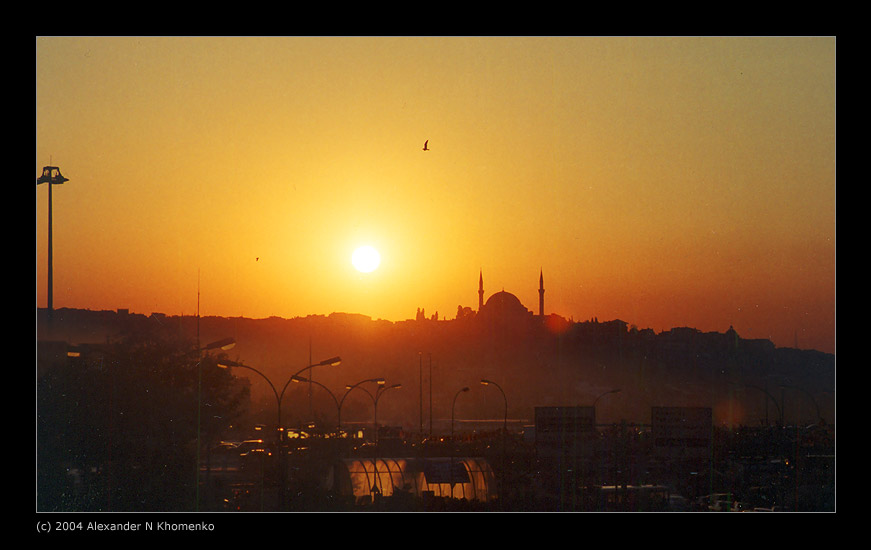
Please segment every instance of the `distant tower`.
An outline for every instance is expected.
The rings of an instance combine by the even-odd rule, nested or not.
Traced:
[[[540,277],[539,298],[539,315],[543,317],[544,315],[544,291],[545,293],[543,282],[543,269],[540,273]]]
[[[479,287],[478,291],[479,297],[479,305],[478,312],[482,311],[484,303],[484,295],[483,280],[482,269],[479,275]]]

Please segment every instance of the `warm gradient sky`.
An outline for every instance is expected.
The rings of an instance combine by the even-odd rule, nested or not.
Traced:
[[[70,182],[54,188],[54,308],[127,309],[138,313],[195,314],[199,287],[201,315],[264,317],[354,312],[395,321],[414,317],[417,307],[453,319],[458,305],[477,307],[478,271],[483,270],[486,295],[504,288],[537,312],[539,271],[544,269],[546,312],[576,319],[620,320],[659,332],[679,325],[723,333],[732,325],[743,338],[770,338],[778,345],[835,351],[836,169],[836,42],[834,38],[474,38],[313,38],[45,38],[36,38],[36,179],[45,165],[57,165]],[[47,189],[36,186],[36,305],[46,306]],[[362,243],[381,250],[381,268],[364,276],[350,265],[351,252]]]

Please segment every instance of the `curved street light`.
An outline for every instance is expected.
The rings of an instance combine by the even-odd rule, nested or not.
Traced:
[[[451,446],[450,475],[449,473],[451,498],[453,498],[454,478],[454,457],[455,453],[454,436],[454,414],[457,397],[462,393],[470,391],[470,387],[464,387],[458,390],[453,399],[451,413],[451,434],[450,441]]]
[[[284,460],[284,454],[283,450],[284,440],[284,430],[282,426],[281,403],[286,390],[289,385],[297,375],[316,366],[337,365],[341,363],[340,357],[334,357],[320,362],[308,365],[289,378],[279,393],[270,379],[264,374],[255,368],[235,361],[225,359],[218,362],[219,368],[244,368],[252,371],[258,374],[266,381],[276,397],[277,405],[277,430],[278,446],[277,450],[279,457],[279,473],[280,479],[279,492],[279,509],[282,509],[284,504],[284,484],[286,473],[283,466]]]
[[[385,392],[391,389],[399,389],[403,386],[398,383],[390,386],[379,386],[376,391],[373,402],[374,406],[374,421],[376,433],[376,446],[378,445],[379,439],[379,432],[377,420],[377,408],[378,402]]]
[[[282,430],[281,407],[282,400],[287,388],[293,379],[305,371],[318,366],[338,366],[341,362],[341,357],[333,357],[304,367],[291,376],[285,384],[279,393],[275,386],[267,376],[255,368],[235,361],[227,360],[219,361],[218,366],[222,368],[243,368],[248,369],[258,374],[266,380],[273,392],[276,398],[278,415],[277,414],[278,424],[279,440],[281,441]]]
[[[373,420],[375,432],[375,442],[377,447],[378,441],[377,405],[380,399],[385,392],[391,389],[398,389],[402,387],[402,385],[397,383],[390,386],[386,386],[386,381],[382,378],[372,379],[362,381],[352,386],[346,386],[347,390],[346,395],[352,390],[358,387],[368,395],[373,400],[374,418]],[[378,384],[374,395],[368,390],[360,386],[362,383],[374,381]]]
[[[197,373],[198,377],[197,384],[197,434],[195,474],[195,510],[199,512],[199,490],[201,439],[201,421],[202,399],[202,352],[217,349],[227,351],[235,347],[236,343],[235,339],[231,337],[227,337],[210,343],[197,349],[198,358],[197,361]]]
[[[497,383],[487,379],[482,379],[481,384],[485,386],[491,385],[495,387],[499,390],[502,395],[504,403],[503,433],[503,434],[507,433],[507,416],[508,404],[506,395],[503,389]]]
[[[733,382],[731,384],[743,387],[751,388],[756,389],[764,393],[765,396],[773,402],[778,412],[778,416],[780,421],[780,425],[783,426],[784,418],[783,414],[783,410],[781,406],[773,396],[764,388],[756,385]],[[766,405],[766,427],[768,424],[767,409]]]
[[[386,380],[383,378],[372,378],[363,380],[353,385],[347,385],[345,394],[342,399],[342,404],[349,393],[357,388],[365,392],[373,401],[374,416],[373,420],[375,435],[375,449],[378,450],[379,437],[377,419],[377,404],[383,394],[390,389],[397,389],[401,388],[401,384],[394,384],[390,386],[386,386]],[[372,494],[380,493],[378,486],[379,479],[377,467],[377,457],[373,457],[373,483],[371,489]],[[377,385],[376,391],[374,395],[368,390],[361,385],[368,382],[375,382]]]
[[[365,383],[374,382],[380,386],[386,385],[386,380],[383,378],[371,378],[362,380],[352,385],[346,385],[345,387],[346,391],[339,403],[339,427],[341,427],[341,408],[344,402],[348,395],[351,391]]]
[[[613,389],[603,393],[596,397],[593,403],[592,407],[595,408],[596,405],[599,400],[606,395],[612,394],[621,392],[621,389]]]
[[[453,399],[452,407],[451,412],[451,440],[453,443],[454,435],[454,413],[456,401],[458,396],[462,393],[470,391],[470,387],[463,387],[456,393]]]
[[[508,406],[507,397],[503,389],[497,383],[487,379],[482,379],[481,384],[485,386],[490,385],[494,386],[499,390],[503,397],[504,403],[503,434],[502,432],[502,468],[501,468],[499,481],[500,485],[500,494],[501,502],[504,502],[504,483],[507,448],[506,442],[507,434],[507,416]]]
[[[822,421],[822,417],[819,405],[813,395],[802,387],[784,384],[780,384],[781,389],[788,388],[798,390],[806,395],[810,399],[814,406],[816,411],[818,423]],[[783,395],[782,398],[783,401]],[[785,409],[785,403],[784,406]]]
[[[290,379],[296,383],[308,383],[317,385],[327,391],[327,392],[333,400],[337,408],[337,419],[340,425],[340,403],[332,392],[323,384],[317,381],[299,376],[295,375]]]

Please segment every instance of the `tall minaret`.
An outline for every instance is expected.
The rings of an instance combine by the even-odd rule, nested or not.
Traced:
[[[478,291],[479,297],[479,305],[478,312],[482,311],[484,303],[484,297],[483,280],[482,269],[479,275],[479,287]]]
[[[545,293],[543,282],[543,269],[540,273],[540,277],[539,298],[539,315],[543,317],[544,315],[544,291]]]

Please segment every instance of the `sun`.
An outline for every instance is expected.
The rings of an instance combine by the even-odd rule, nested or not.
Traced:
[[[358,271],[365,273],[371,272],[378,268],[381,260],[380,255],[376,249],[368,245],[359,247],[352,253],[351,262]]]

